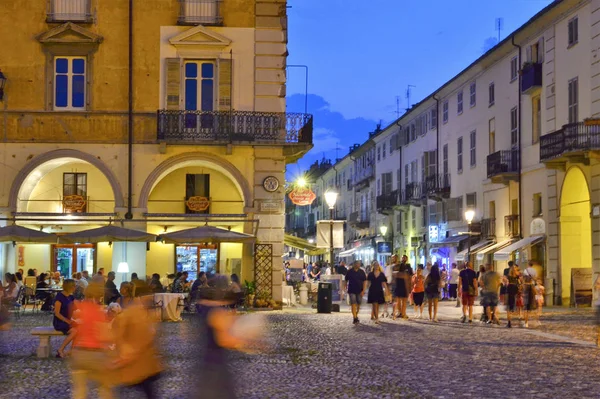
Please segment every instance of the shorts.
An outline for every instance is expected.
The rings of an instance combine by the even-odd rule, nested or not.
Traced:
[[[498,294],[495,292],[483,292],[482,294],[482,298],[481,302],[482,306],[487,307],[497,307],[499,302]]]
[[[350,304],[353,305],[360,305],[362,302],[362,296],[359,294],[357,294],[349,293]]]
[[[475,296],[473,295],[469,295],[469,293],[467,292],[462,292],[461,295],[462,304],[465,305],[469,306],[473,306],[475,302]]]
[[[423,304],[424,298],[425,293],[423,292],[416,293],[414,292],[413,291],[412,295],[415,306],[420,306]]]
[[[404,284],[397,284],[394,290],[394,296],[398,298],[408,298],[408,293],[406,289],[406,285]]]

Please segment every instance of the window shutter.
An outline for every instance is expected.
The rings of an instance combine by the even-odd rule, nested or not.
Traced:
[[[538,62],[543,64],[545,56],[544,41],[544,37],[541,37],[538,41]]]
[[[528,62],[532,62],[532,48],[531,46],[527,46],[526,49],[526,61]]]
[[[180,110],[180,96],[181,74],[181,60],[178,58],[167,58],[166,61],[166,88],[165,86],[166,100],[165,104],[167,110]]]
[[[219,59],[218,83],[219,87],[219,104],[218,111],[229,111],[231,108],[231,96],[232,84],[231,80],[232,72],[232,59]]]

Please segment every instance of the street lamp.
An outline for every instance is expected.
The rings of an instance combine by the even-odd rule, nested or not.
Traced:
[[[380,228],[380,232],[382,236],[385,240],[386,233],[387,235],[388,227],[385,225],[381,225]]]
[[[4,89],[7,79],[0,69],[0,101],[4,100],[3,99]]]
[[[468,224],[468,241],[467,260],[467,268],[470,261],[471,237],[471,224],[475,215],[475,211],[471,209],[465,211],[464,217]]]
[[[325,192],[325,200],[329,208],[330,212],[330,265],[333,271],[333,257],[334,249],[333,236],[334,214],[334,209],[337,199],[338,195],[337,191],[329,190]]]

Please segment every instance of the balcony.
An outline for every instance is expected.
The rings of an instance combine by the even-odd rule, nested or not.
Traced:
[[[450,174],[436,174],[438,173],[425,177],[425,182],[422,183],[421,194],[424,197],[428,197],[432,199],[438,200],[447,199],[450,197],[451,188],[450,187]]]
[[[523,94],[529,94],[542,87],[542,82],[543,78],[542,71],[542,63],[528,63],[523,66],[521,73],[521,90]]]
[[[223,21],[220,11],[220,6],[221,0],[179,0],[180,4],[180,12],[178,20],[178,25],[221,25]]]
[[[520,234],[519,215],[509,215],[505,216],[505,236],[509,238],[517,238],[521,235]]]
[[[66,22],[89,23],[93,21],[91,10],[91,0],[48,0],[47,7],[47,16],[46,21],[49,23],[62,23]]]
[[[561,129],[552,133],[544,135],[540,137],[540,161],[550,165],[554,164],[562,168],[567,161],[577,163],[589,164],[590,151],[600,151],[600,125],[595,124],[595,120],[564,125]]]
[[[402,200],[402,205],[412,205],[410,204],[416,205],[421,203],[421,184],[416,182],[410,183],[406,185],[403,193]]]
[[[368,217],[364,217],[367,215],[362,214],[362,216],[360,212],[351,212],[349,218],[349,223],[353,228],[360,229],[368,228],[369,226],[369,222]]]
[[[520,164],[519,149],[514,149],[512,150],[504,150],[498,151],[487,156],[487,176],[491,179],[493,183],[498,183],[507,184],[512,180],[518,180],[520,169]]]
[[[305,144],[312,145],[313,131],[312,115],[293,113],[274,113],[243,111],[213,111],[209,112],[201,111],[186,111],[158,110],[157,140],[172,144],[206,144],[236,142],[246,142],[254,144]]]
[[[495,239],[496,237],[495,229],[496,229],[495,223],[496,219],[494,218],[490,218],[486,219],[482,219],[481,222],[481,238],[484,239]]]
[[[382,214],[389,214],[393,213],[393,207],[399,204],[399,200],[398,189],[391,192],[376,197],[377,208],[378,212]]]
[[[353,177],[353,185],[356,191],[360,191],[361,189],[369,186],[370,180],[374,178],[375,170],[374,166],[370,165],[361,169],[357,169],[355,174]]]

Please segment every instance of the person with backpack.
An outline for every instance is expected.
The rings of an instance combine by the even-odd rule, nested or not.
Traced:
[[[473,269],[473,264],[468,261],[467,267],[462,270],[459,275],[458,290],[460,292],[462,301],[462,309],[463,315],[460,322],[465,323],[467,316],[467,310],[468,312],[468,319],[469,323],[473,323],[473,308],[476,296],[477,296],[477,288],[478,284],[477,279],[477,274]]]

